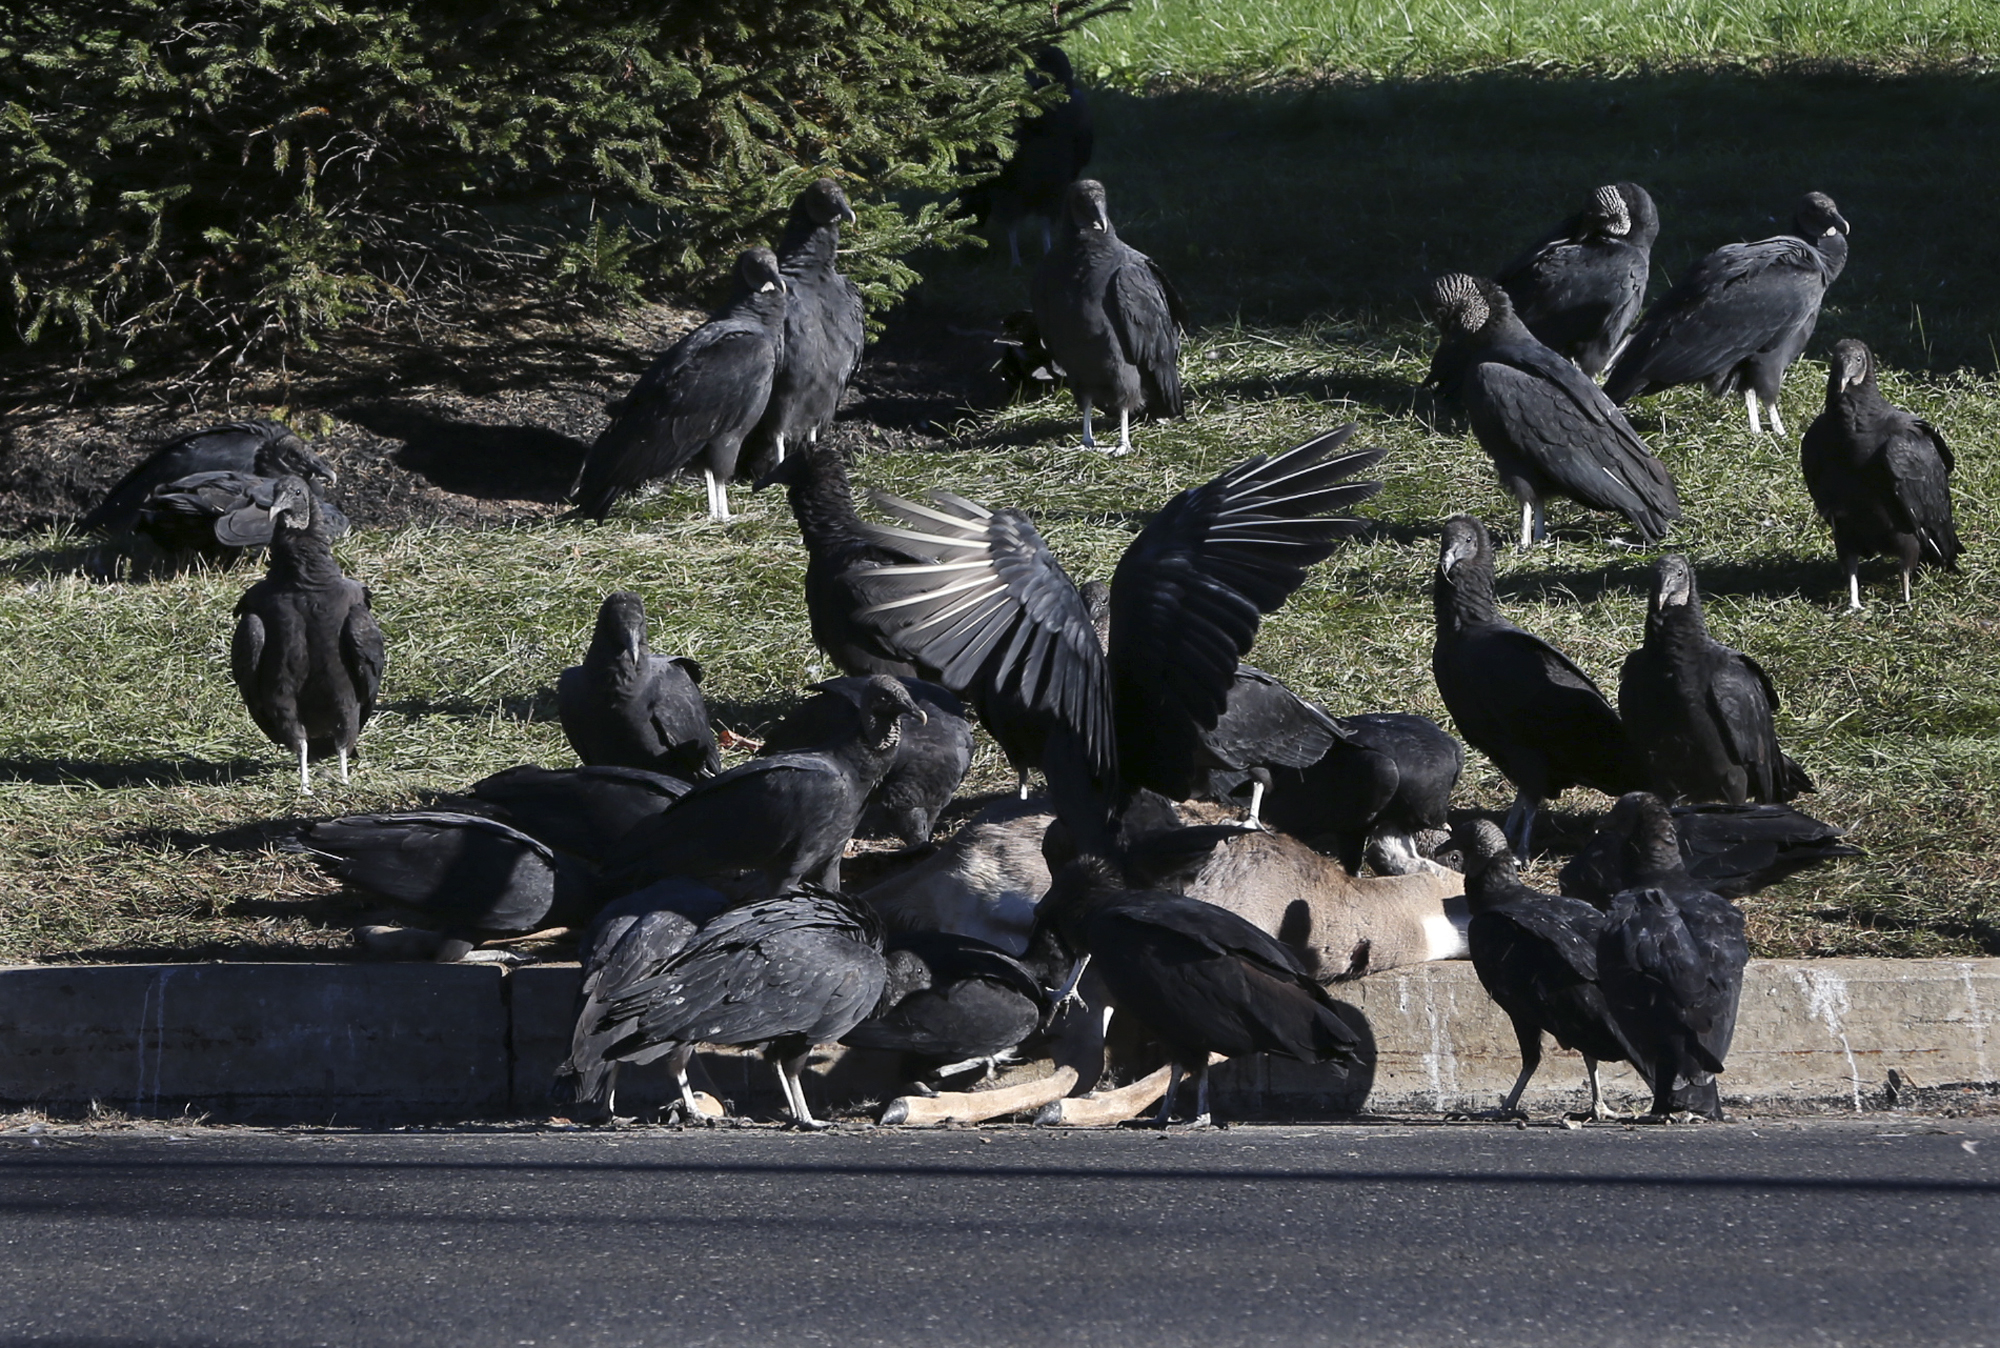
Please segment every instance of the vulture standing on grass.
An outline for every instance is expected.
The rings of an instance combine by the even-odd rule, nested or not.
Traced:
[[[1824,295],[1847,263],[1849,226],[1828,196],[1812,191],[1796,207],[1793,234],[1721,247],[1700,260],[1649,310],[1606,376],[1604,390],[1616,404],[1687,383],[1702,382],[1713,397],[1742,393],[1752,434],[1760,433],[1759,402],[1768,410],[1771,433],[1785,434],[1777,406],[1784,374],[1812,336]]]
[[[504,822],[556,850],[594,861],[604,856],[616,842],[639,823],[663,812],[692,788],[688,781],[647,770],[610,766],[554,770],[526,764],[481,779],[467,793],[481,808],[492,810]]]
[[[1840,841],[1846,831],[1815,819],[1785,804],[1729,805],[1675,805],[1671,811],[1682,861],[1692,881],[1727,898],[1741,898],[1808,867],[1862,854],[1862,849]],[[1590,842],[1563,867],[1559,880],[1563,892],[1607,909],[1617,893],[1639,882],[1644,863],[1636,842],[1637,808],[1620,803],[1601,820]]]
[[[1104,812],[1143,786],[1177,800],[1192,796],[1210,767],[1203,741],[1223,716],[1262,615],[1278,608],[1355,525],[1339,512],[1380,490],[1377,482],[1348,480],[1380,460],[1382,450],[1340,451],[1355,428],[1352,423],[1274,457],[1259,456],[1173,498],[1143,529],[1121,557],[1108,593],[1108,645],[1101,643],[1088,605],[1023,511],[991,510],[941,491],[928,506],[884,495],[876,499],[902,526],[864,525],[870,536],[934,560],[855,573],[858,585],[877,602],[861,615],[935,671],[939,681],[968,699],[1021,776],[1038,766],[1048,778],[1058,813],[1074,819],[1099,811],[1097,824],[1075,823],[1084,847],[1108,837]]]
[[[906,564],[923,560],[907,550],[885,544],[864,531],[853,503],[845,462],[838,447],[811,445],[791,455],[758,485],[785,484],[789,502],[808,555],[804,584],[805,600],[813,641],[846,675],[882,674],[908,678],[921,676],[907,652],[855,615],[870,603],[855,580],[855,572],[876,566]]]
[[[1658,797],[1636,792],[1618,803],[1634,820],[1630,835],[1638,857],[1637,877],[1612,900],[1598,944],[1599,982],[1623,1036],[1652,1068],[1653,1114],[1663,1116],[1683,1110],[1720,1120],[1719,1094],[1712,1074],[1721,1072],[1732,1040],[1748,952],[1743,915],[1732,903],[1691,880],[1682,865],[1672,815]]]
[[[781,894],[731,909],[709,920],[689,942],[674,949],[672,935],[636,923],[624,939],[644,943],[636,959],[612,947],[577,1019],[571,1055],[558,1070],[557,1096],[582,1103],[603,1100],[614,1064],[668,1058],[690,1120],[699,1116],[687,1077],[687,1064],[699,1044],[761,1048],[778,1073],[793,1119],[800,1127],[822,1128],[807,1106],[799,1076],[813,1045],[839,1041],[879,1007],[886,980],[882,930],[875,915],[835,893],[815,889]],[[671,939],[652,946],[660,934]]]
[[[1515,315],[1505,291],[1489,282],[1457,272],[1437,279],[1431,292],[1433,315],[1442,335],[1432,368],[1432,382],[1463,405],[1480,445],[1492,459],[1504,487],[1522,503],[1521,547],[1544,538],[1546,498],[1560,496],[1625,517],[1647,543],[1657,541],[1682,513],[1670,472],[1647,449],[1616,406],[1579,368],[1536,339]]]
[[[1117,411],[1120,420],[1119,454],[1130,452],[1130,417],[1135,411],[1179,418],[1185,409],[1178,370],[1181,331],[1188,325],[1182,300],[1156,263],[1119,240],[1109,220],[1103,184],[1085,179],[1069,185],[1055,247],[1038,265],[1030,285],[1034,317],[1043,346],[1067,379],[1081,409],[1084,447],[1097,448],[1092,431],[1093,410]]]
[[[753,463],[769,458],[776,464],[808,443],[816,443],[820,431],[832,421],[843,392],[859,366],[865,339],[864,312],[860,292],[836,267],[841,221],[854,222],[855,214],[840,186],[822,177],[808,186],[796,200],[775,254],[786,286],[783,344],[765,411],[752,436]]]
[[[1816,788],[1803,769],[1780,750],[1773,721],[1781,701],[1768,675],[1754,659],[1709,638],[1693,571],[1686,557],[1669,554],[1655,564],[1643,646],[1627,655],[1621,670],[1618,711],[1646,788],[1666,800],[1779,803]]]
[[[289,473],[308,480],[334,481],[334,471],[284,424],[270,419],[233,421],[186,434],[156,449],[122,478],[78,524],[79,531],[114,534],[132,531],[149,496],[158,489],[185,478],[212,473],[235,473],[274,477]]]
[[[706,478],[711,519],[728,520],[727,485],[735,473],[742,444],[763,417],[784,351],[787,287],[774,253],[755,247],[742,254],[737,266],[738,293],[730,304],[709,321],[682,338],[646,371],[631,394],[610,408],[613,419],[587,453],[574,494],[578,513],[602,521],[619,497],[647,481],[671,476],[698,461]]]
[[[700,689],[702,666],[691,658],[654,655],[647,646],[647,617],[642,597],[632,592],[613,592],[602,602],[583,663],[563,670],[558,681],[558,711],[565,734],[582,763],[647,769],[690,781],[721,771],[720,754]]]
[[[1638,184],[1624,182],[1597,188],[1588,206],[1559,225],[1494,277],[1511,298],[1516,313],[1536,339],[1575,363],[1586,375],[1597,376],[1611,362],[1642,306],[1650,272],[1650,249],[1658,233],[1659,221],[1652,197]]]
[[[772,897],[810,879],[829,888],[837,888],[842,851],[854,832],[869,796],[893,763],[908,721],[923,719],[924,713],[900,680],[871,675],[857,720],[833,739],[808,751],[777,754],[748,762],[701,783],[665,811],[637,825],[604,860],[616,892],[628,892],[663,878],[678,877],[706,883],[735,899]]]
[[[368,587],[344,575],[327,542],[319,504],[302,478],[280,477],[270,511],[273,529],[266,576],[246,592],[236,607],[237,622],[231,645],[231,672],[254,721],[274,743],[296,753],[301,791],[310,795],[309,761],[337,756],[343,783],[348,780],[350,756],[375,703],[386,660],[383,633],[371,614]]]
[[[303,835],[308,849],[325,859],[329,870],[350,884],[422,914],[426,926],[442,933],[436,957],[442,963],[463,959],[477,941],[499,935],[518,935],[583,919],[594,909],[599,896],[587,866],[504,823],[478,815],[441,811],[350,816],[312,824]]]
[[[1527,859],[1535,815],[1543,802],[1578,784],[1618,796],[1636,779],[1620,717],[1605,700],[1597,685],[1561,652],[1500,616],[1495,596],[1492,547],[1483,525],[1461,514],[1445,521],[1434,588],[1436,633],[1431,662],[1439,693],[1465,741],[1488,756],[1516,788],[1517,796],[1507,817],[1506,831],[1520,858]]]
[[[1035,55],[1035,70],[1028,75],[1029,88],[1039,90],[1054,84],[1063,86],[1066,100],[1021,121],[1015,133],[1015,150],[995,180],[969,194],[984,201],[983,217],[1006,227],[1011,266],[1023,266],[1017,237],[1021,221],[1030,215],[1042,218],[1042,244],[1045,255],[1052,247],[1050,223],[1060,212],[1066,188],[1076,180],[1093,155],[1095,122],[1086,95],[1077,83],[1070,60],[1060,47],[1046,46]]]
[[[1603,913],[1584,901],[1536,891],[1522,883],[1502,832],[1488,820],[1459,828],[1458,840],[1465,859],[1465,896],[1471,917],[1468,933],[1470,956],[1483,987],[1508,1016],[1516,1034],[1522,1061],[1520,1074],[1501,1106],[1502,1114],[1512,1114],[1541,1061],[1543,1032],[1583,1056],[1594,1118],[1605,1118],[1598,1068],[1603,1061],[1632,1061],[1644,1077],[1649,1070],[1619,1027],[1598,984],[1597,946],[1605,924]]]
[[[1910,602],[1912,574],[1921,562],[1956,572],[1962,547],[1954,527],[1949,481],[1955,458],[1942,436],[1930,423],[1890,404],[1878,389],[1873,353],[1857,339],[1836,342],[1831,358],[1825,410],[1808,427],[1801,446],[1801,467],[1816,510],[1831,528],[1839,557],[1848,573],[1851,609],[1861,609],[1858,566],[1862,556],[1889,555],[1900,563],[1904,602]]]
[[[891,832],[911,847],[929,841],[938,817],[954,797],[971,764],[975,740],[962,703],[945,688],[919,679],[901,680],[924,719],[904,729],[891,765],[871,794],[856,831],[863,836]],[[851,675],[813,685],[814,696],[786,715],[765,738],[762,755],[804,751],[856,734],[870,695],[871,679]]]

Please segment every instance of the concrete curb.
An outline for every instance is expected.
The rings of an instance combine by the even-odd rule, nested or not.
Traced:
[[[508,974],[490,966],[211,964],[150,966],[43,966],[0,969],[0,1102],[73,1111],[95,1102],[142,1118],[205,1114],[222,1121],[373,1123],[546,1116],[553,1068],[566,1054],[576,967],[534,965]],[[1754,961],[1747,975],[1737,1037],[1722,1084],[1726,1103],[1821,1102],[1858,1108],[1895,1072],[1917,1087],[1995,1083],[2000,1057],[1992,1009],[2000,1005],[2000,959]],[[1465,962],[1444,962],[1387,973],[1334,989],[1368,1020],[1379,1058],[1367,1080],[1282,1060],[1248,1059],[1217,1068],[1218,1107],[1237,1117],[1320,1117],[1359,1110],[1439,1112],[1493,1107],[1519,1071],[1513,1031]],[[817,1111],[885,1100],[895,1089],[894,1065],[882,1056],[834,1049],[816,1055],[809,1097]],[[775,1112],[779,1099],[770,1069],[748,1054],[703,1053],[697,1084],[744,1110]],[[1538,1112],[1573,1106],[1584,1097],[1580,1060],[1551,1046],[1526,1102]],[[658,1068],[628,1071],[619,1086],[620,1110],[667,1098]],[[1644,1101],[1638,1079],[1623,1067],[1605,1072],[1614,1100]]]

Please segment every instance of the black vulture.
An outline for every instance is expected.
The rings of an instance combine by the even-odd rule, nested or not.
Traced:
[[[1463,739],[1490,759],[1518,790],[1505,827],[1518,854],[1525,860],[1530,848],[1534,816],[1542,802],[1577,784],[1618,796],[1637,779],[1620,720],[1595,683],[1562,653],[1500,616],[1496,602],[1492,547],[1484,526],[1467,515],[1446,520],[1434,586],[1436,633],[1431,662],[1439,692]]]
[[[1404,713],[1370,713],[1332,719],[1340,735],[1319,760],[1302,768],[1271,767],[1262,818],[1271,827],[1331,852],[1351,873],[1358,874],[1366,861],[1385,874],[1403,874],[1423,867],[1420,835],[1446,829],[1450,797],[1463,770],[1464,752],[1456,738],[1425,717]]]
[[[1675,805],[1672,810],[1682,861],[1692,881],[1727,898],[1743,898],[1804,868],[1863,853],[1858,847],[1839,841],[1846,832],[1783,804],[1729,805]],[[1633,837],[1637,821],[1634,811],[1615,808],[1600,823],[1590,842],[1564,866],[1559,879],[1563,892],[1607,909],[1616,894],[1637,882],[1642,861]]]
[[[842,219],[852,223],[856,217],[842,189],[829,178],[816,179],[795,201],[775,253],[786,284],[783,344],[765,411],[751,438],[754,462],[780,463],[808,443],[816,442],[820,431],[832,421],[843,392],[859,366],[865,340],[864,309],[859,290],[835,267]]]
[[[1592,1117],[1605,1118],[1597,1066],[1604,1061],[1631,1061],[1645,1077],[1650,1071],[1620,1029],[1597,982],[1597,946],[1605,924],[1603,913],[1586,902],[1532,889],[1522,883],[1502,833],[1488,820],[1459,829],[1458,840],[1465,859],[1465,896],[1471,917],[1468,933],[1469,953],[1480,981],[1514,1026],[1522,1061],[1521,1073],[1500,1107],[1503,1114],[1512,1114],[1541,1060],[1543,1032],[1582,1055],[1590,1088]]]
[[[257,419],[230,422],[183,435],[158,448],[123,477],[99,504],[84,516],[77,526],[80,531],[114,534],[131,531],[138,521],[141,508],[154,490],[188,477],[211,473],[238,473],[272,477],[288,473],[312,481],[334,482],[334,472],[322,458],[311,452],[287,426],[275,420]]]
[[[1031,400],[1048,395],[1062,385],[1063,380],[1042,342],[1032,309],[1010,312],[1002,319],[1002,334],[993,341],[1001,349],[994,368],[1000,375],[1012,400]]]
[[[908,718],[922,719],[924,714],[901,681],[871,675],[862,714],[848,737],[810,751],[761,757],[702,782],[667,810],[639,824],[611,851],[603,870],[626,892],[662,878],[678,876],[707,883],[735,899],[772,897],[810,878],[830,888],[837,885],[842,851],[854,832],[869,795],[892,764]]]
[[[1238,779],[1246,778],[1252,783],[1247,823],[1259,825],[1262,801],[1275,769],[1303,769],[1323,759],[1343,734],[1323,709],[1301,698],[1270,673],[1239,662],[1223,711],[1214,727],[1199,734],[1196,765],[1208,775],[1204,794],[1217,798],[1231,793]]]
[[[1650,194],[1633,182],[1597,187],[1588,206],[1553,229],[1494,278],[1510,297],[1517,315],[1539,341],[1574,362],[1585,373],[1595,377],[1611,362],[1642,306],[1650,272],[1650,249],[1659,231],[1658,214]]]
[[[594,1023],[593,1000],[601,986],[619,987],[666,963],[692,943],[702,923],[666,901],[666,896],[649,889],[609,904],[597,914],[579,942],[580,981],[573,1011],[574,1020],[570,1058],[558,1071],[552,1095],[559,1104],[601,1103],[605,1117],[615,1115],[615,1090],[621,1062],[605,1064],[597,1099],[583,1103],[575,1098],[578,1075],[565,1070],[570,1062],[602,1062],[602,1050],[617,1037],[617,1030],[607,1037]],[[701,1116],[693,1107],[690,1092],[684,1090],[682,1103],[690,1123]],[[668,1051],[663,1049],[656,1055],[635,1057],[626,1061],[645,1062]],[[688,887],[697,894],[714,894],[697,886]],[[689,882],[667,882],[685,887]]]
[[[685,945],[674,949],[672,935],[639,921],[624,937],[640,946],[630,959],[615,945],[578,1015],[571,1056],[558,1069],[558,1094],[581,1103],[601,1100],[613,1064],[668,1058],[690,1118],[697,1117],[685,1065],[699,1043],[760,1048],[777,1069],[794,1121],[804,1128],[821,1127],[808,1108],[798,1076],[813,1045],[838,1041],[878,1007],[886,980],[880,923],[871,912],[833,892],[814,889],[754,901],[715,916]]]
[[[692,788],[689,781],[632,767],[601,766],[556,770],[525,764],[480,780],[467,793],[480,805],[496,810],[503,821],[552,848],[596,863],[638,823],[662,813]]]
[[[689,780],[721,771],[720,754],[700,689],[702,666],[689,657],[653,655],[646,643],[647,617],[642,597],[632,592],[613,592],[602,602],[583,663],[563,670],[558,681],[558,710],[566,737],[583,764],[642,768]]]
[[[440,959],[459,959],[477,940],[495,935],[514,935],[580,920],[594,909],[599,895],[587,866],[504,823],[478,815],[441,811],[343,817],[314,824],[303,833],[305,843],[341,879],[399,905],[421,911],[428,926],[441,930],[446,941]]]
[[[845,462],[838,447],[814,445],[791,455],[758,484],[784,483],[808,556],[803,590],[814,643],[846,674],[917,677],[921,674],[907,653],[870,625],[854,617],[869,602],[855,582],[851,573],[867,567],[913,563],[921,559],[906,550],[890,546],[865,534],[854,507]]]
[[[1005,226],[1012,267],[1022,266],[1017,233],[1023,217],[1041,216],[1044,254],[1053,247],[1048,223],[1061,209],[1065,191],[1089,162],[1094,148],[1094,121],[1087,97],[1076,81],[1070,60],[1060,47],[1050,45],[1037,52],[1028,80],[1029,88],[1038,90],[1059,84],[1067,95],[1064,101],[1021,120],[1015,131],[1015,149],[995,180],[970,194],[985,199],[984,219]]]
[[[1826,408],[1808,427],[1801,446],[1801,468],[1817,512],[1830,524],[1838,554],[1848,573],[1851,609],[1862,608],[1857,570],[1862,556],[1887,555],[1898,559],[1905,603],[1910,601],[1912,572],[1926,562],[1956,573],[1962,547],[1954,525],[1948,478],[1956,460],[1936,427],[1889,403],[1879,390],[1873,354],[1858,340],[1837,341],[1831,355]]]
[[[1178,370],[1180,337],[1188,322],[1180,296],[1155,262],[1119,240],[1108,217],[1102,184],[1082,179],[1067,188],[1056,245],[1034,271],[1031,288],[1034,317],[1044,348],[1065,376],[1081,407],[1084,447],[1097,447],[1091,431],[1094,407],[1117,412],[1120,418],[1119,454],[1131,451],[1129,425],[1132,412],[1179,417],[1185,408]]]
[[[787,285],[772,251],[753,247],[738,259],[736,298],[716,316],[679,340],[645,372],[631,394],[610,408],[613,419],[588,451],[573,494],[579,513],[601,521],[620,496],[644,482],[670,476],[698,461],[707,481],[710,517],[728,520],[727,485],[735,473],[742,444],[764,415],[783,350]]]
[[[1456,272],[1435,281],[1430,299],[1442,339],[1431,370],[1434,383],[1464,406],[1477,440],[1493,461],[1503,486],[1522,503],[1521,547],[1545,536],[1544,507],[1551,495],[1624,516],[1647,542],[1657,541],[1681,512],[1671,473],[1651,453],[1603,391],[1575,365],[1538,341],[1515,315],[1505,291],[1487,281]]]
[[[348,780],[349,757],[374,706],[386,660],[383,634],[370,612],[371,596],[366,586],[344,575],[327,542],[317,500],[301,478],[280,477],[271,509],[273,528],[266,574],[239,600],[231,649],[232,673],[255,723],[277,744],[296,753],[302,793],[311,794],[307,762],[337,755],[343,783]]]
[[[1172,499],[1143,529],[1121,557],[1109,591],[1108,646],[1101,644],[1086,600],[1052,556],[1028,516],[1017,509],[992,511],[950,493],[933,493],[933,506],[878,495],[879,502],[911,527],[864,526],[869,535],[934,560],[853,573],[859,587],[878,602],[863,613],[973,705],[1018,772],[1041,766],[1054,794],[1056,812],[1076,821],[1085,850],[1109,836],[1103,815],[1141,786],[1184,800],[1202,782],[1202,738],[1220,719],[1263,614],[1276,610],[1355,525],[1337,512],[1375,493],[1380,483],[1347,480],[1380,460],[1382,450],[1338,452],[1355,429],[1351,423],[1276,457],[1258,456]]]
[[[1114,1007],[1141,1022],[1167,1047],[1173,1071],[1156,1123],[1168,1123],[1183,1073],[1193,1072],[1197,1082],[1196,1124],[1209,1122],[1208,1056],[1270,1052],[1313,1063],[1359,1064],[1365,1057],[1364,1041],[1341,1015],[1329,995],[1290,948],[1237,914],[1202,900],[1165,892],[1128,888],[1116,865],[1101,855],[1084,854],[1062,867],[1038,909],[1037,924],[1051,926],[1070,955],[1086,959],[1109,991]]]
[[[1645,788],[1667,800],[1780,803],[1816,788],[1803,769],[1780,750],[1773,721],[1781,701],[1773,683],[1757,660],[1709,638],[1693,569],[1685,557],[1670,553],[1655,564],[1643,646],[1627,655],[1621,670],[1618,711]]]
[[[916,1061],[921,1077],[933,1080],[977,1067],[990,1068],[1038,1030],[1051,1009],[1044,978],[1015,957],[979,939],[940,931],[893,935],[886,943],[887,978],[880,1008],[842,1038],[851,1047],[898,1053]]]
[[[889,768],[871,794],[855,831],[867,837],[889,831],[912,847],[928,841],[943,809],[950,803],[971,765],[974,738],[962,702],[945,688],[918,679],[900,681],[924,715],[922,722],[904,729]],[[761,755],[809,751],[829,743],[845,742],[857,733],[870,688],[869,678],[849,676],[812,685],[815,695],[787,714],[765,737]]]
[[[271,510],[276,499],[279,477],[294,470],[267,445],[260,449],[257,472],[218,471],[191,475],[156,488],[141,505],[135,529],[171,552],[197,554],[221,565],[233,564],[247,549],[269,545],[273,529]],[[323,527],[329,538],[345,535],[350,525],[342,512],[323,497],[304,474],[298,474],[316,494]]]
[[[1697,262],[1646,314],[1607,374],[1604,391],[1616,404],[1690,382],[1702,382],[1713,396],[1742,393],[1752,434],[1760,433],[1758,402],[1768,409],[1771,433],[1785,434],[1777,405],[1784,374],[1811,338],[1825,291],[1840,274],[1847,260],[1849,226],[1828,196],[1812,191],[1796,207],[1793,234],[1721,247]]]
[[[1599,981],[1624,1037],[1652,1068],[1653,1114],[1661,1116],[1685,1110],[1719,1120],[1722,1115],[1713,1073],[1721,1072],[1731,1043],[1748,953],[1743,915],[1730,901],[1692,881],[1682,865],[1671,813],[1656,796],[1637,792],[1622,798],[1617,808],[1634,818],[1630,833],[1638,858],[1636,878],[1613,899],[1598,946]]]

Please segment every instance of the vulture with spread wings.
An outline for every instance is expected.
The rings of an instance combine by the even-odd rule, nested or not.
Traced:
[[[1260,455],[1171,500],[1126,548],[1110,590],[1108,644],[1100,645],[1085,601],[1023,511],[988,509],[949,493],[933,492],[931,506],[879,494],[875,500],[903,523],[863,527],[885,545],[931,558],[920,564],[874,567],[852,578],[875,602],[861,612],[971,703],[1019,772],[1039,766],[1049,781],[1056,810],[1085,849],[1107,842],[1126,801],[1142,787],[1185,800],[1210,769],[1226,768],[1209,742],[1263,616],[1277,609],[1304,581],[1306,568],[1327,557],[1355,525],[1342,511],[1380,490],[1378,482],[1350,480],[1382,458],[1381,449],[1345,450],[1352,423],[1275,457]]]

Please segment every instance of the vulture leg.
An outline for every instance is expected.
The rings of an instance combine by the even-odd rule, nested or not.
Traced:
[[[1534,507],[1532,501],[1523,499],[1521,506],[1520,548],[1524,551],[1531,547],[1534,535]]]
[[[1261,802],[1265,793],[1265,782],[1252,777],[1252,795],[1246,822],[1251,827],[1264,828],[1259,817]]]
[[[1130,440],[1129,426],[1130,410],[1120,409],[1120,444],[1118,449],[1112,452],[1115,456],[1129,454],[1132,448]]]
[[[1090,399],[1086,396],[1079,394],[1078,399],[1081,408],[1083,424],[1083,446],[1088,449],[1095,449],[1096,445],[1092,432],[1092,408]]]
[[[1077,989],[1090,961],[1090,954],[1084,954],[1075,963],[1062,989],[1056,993],[1051,1002],[1050,1020],[1066,1005],[1078,1001]],[[1108,1032],[1108,1016],[1107,1015],[1106,1026]]]
[[[1744,391],[1745,404],[1748,417],[1750,431],[1753,435],[1761,433],[1756,392],[1747,387]]]
[[[1524,792],[1517,792],[1517,796],[1507,815],[1503,829],[1513,845],[1518,859],[1524,863],[1528,860],[1534,820],[1538,803]]]
[[[1542,1054],[1540,1029],[1517,1023],[1515,1027],[1522,1061],[1521,1071],[1511,1090],[1502,1103],[1500,1111],[1503,1117],[1515,1114],[1526,1087],[1539,1066]]]
[[[704,474],[707,488],[710,518],[715,521],[726,522],[731,518],[728,510],[727,497],[727,484],[718,480],[712,468],[704,467]]]
[[[1176,1096],[1182,1079],[1183,1071],[1181,1064],[1176,1060],[1171,1065],[1169,1082],[1158,1113],[1154,1120],[1154,1126],[1163,1129],[1168,1126]]]
[[[1851,559],[1848,566],[1850,597],[1850,611],[1859,611],[1863,608],[1858,581],[1858,559]]]
[[[1208,1097],[1210,1068],[1205,1060],[1197,1070],[1196,1078],[1197,1086],[1197,1096],[1196,1113],[1191,1122],[1196,1126],[1206,1127],[1212,1123]]]
[[[345,747],[338,749],[338,757],[341,781],[344,786],[350,783],[349,752]]]
[[[1911,583],[1911,571],[1905,568],[1901,573],[1903,600],[1907,606],[1912,600]]]
[[[298,741],[297,748],[301,794],[312,795],[309,777],[308,758],[308,747],[306,741],[302,738]]]
[[[1585,1054],[1584,1061],[1591,1092],[1591,1117],[1593,1121],[1602,1122],[1614,1116],[1603,1104],[1599,1072],[1599,1061]]]
[[[1766,411],[1770,428],[1773,433],[1781,437],[1786,434],[1777,403],[1773,401],[1766,405]]]
[[[687,1122],[693,1123],[702,1119],[688,1078],[687,1069],[693,1053],[692,1045],[682,1045],[674,1050],[669,1059],[669,1065],[679,1090],[682,1108]]]
[[[799,1076],[799,1069],[803,1064],[806,1054],[802,1053],[794,1058],[780,1061],[776,1064],[787,1094],[795,1121],[803,1128],[815,1130],[823,1129],[829,1126],[829,1122],[816,1120],[810,1112]]]
[[[1028,770],[1023,768],[1018,770],[1018,785],[1019,799],[1026,801],[1030,794],[1030,779]]]
[[[784,463],[786,449],[784,436],[782,433],[775,436],[775,459],[778,464]]]
[[[1007,234],[1010,253],[1010,267],[1017,269],[1023,266],[1023,261],[1020,254],[1018,242],[1018,223],[1009,224]]]

